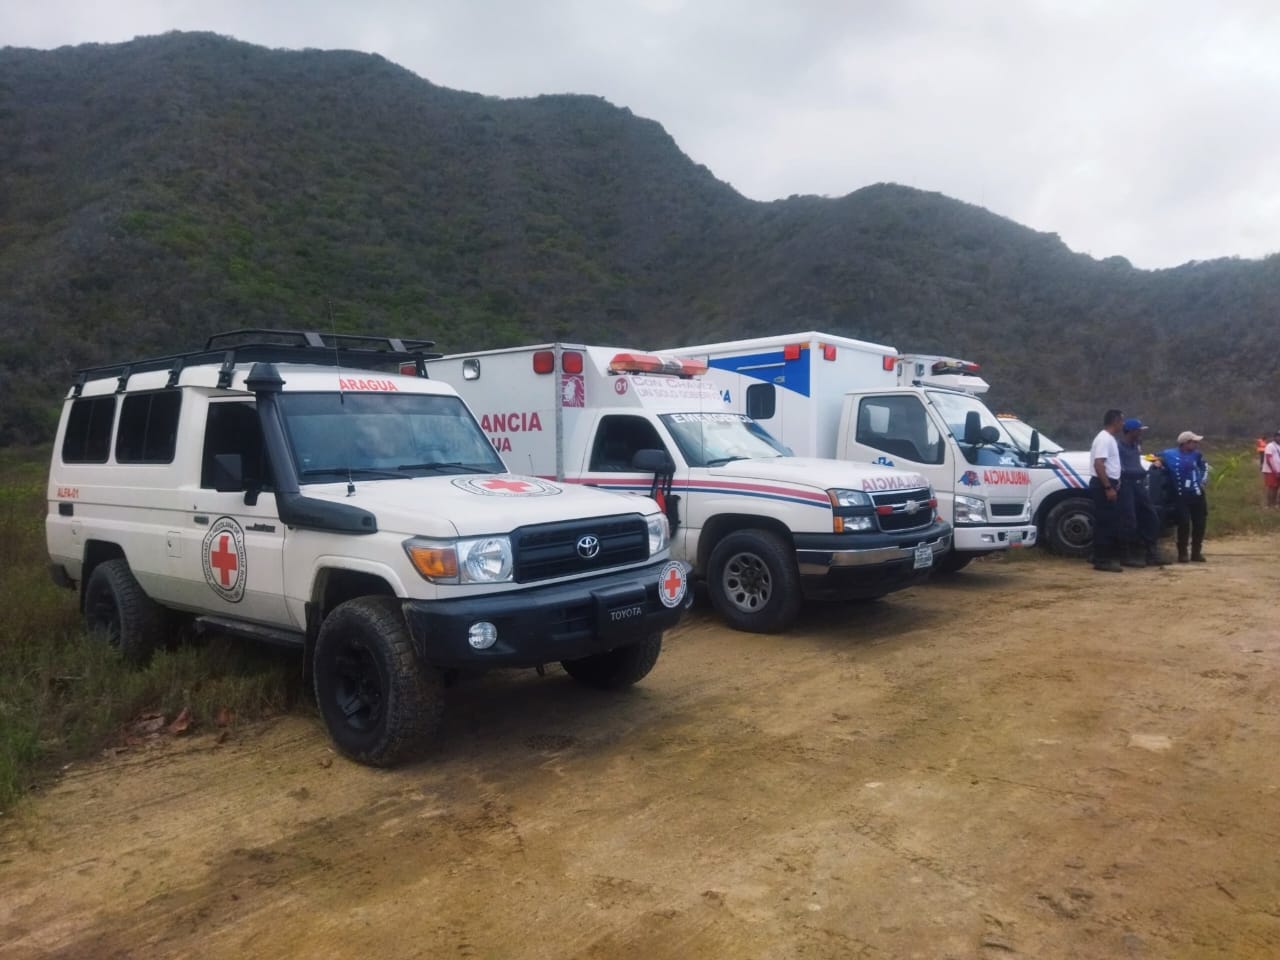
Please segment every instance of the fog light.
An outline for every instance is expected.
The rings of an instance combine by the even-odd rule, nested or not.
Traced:
[[[468,632],[468,641],[471,647],[477,650],[488,649],[496,643],[497,637],[497,628],[492,622],[480,621],[471,625]]]

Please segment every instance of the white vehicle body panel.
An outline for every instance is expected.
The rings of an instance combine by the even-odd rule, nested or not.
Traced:
[[[972,464],[967,461],[939,406],[945,396],[959,396],[944,382],[922,386],[901,383],[900,357],[893,347],[816,332],[671,348],[670,352],[706,360],[710,367],[707,378],[716,384],[732,409],[753,413],[749,391],[761,384],[773,385],[774,415],[755,418],[797,454],[881,464],[919,472],[933,485],[943,518],[954,524],[955,549],[960,552],[983,552],[1036,543],[1036,528],[1030,521],[1029,497],[1032,481],[1025,467],[1005,455],[1000,463]],[[902,445],[895,453],[859,442],[859,416],[881,415],[889,421],[909,406],[916,406],[917,443]],[[956,523],[956,496],[980,499],[989,508],[987,523]],[[931,455],[919,455],[926,441]],[[988,410],[983,419],[996,423]]]

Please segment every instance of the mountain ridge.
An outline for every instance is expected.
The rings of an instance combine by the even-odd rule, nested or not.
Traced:
[[[58,402],[76,367],[196,346],[211,332],[245,326],[284,326],[430,337],[450,352],[564,338],[648,347],[815,329],[980,361],[997,404],[1015,409],[1060,440],[1087,439],[1106,405],[1122,406],[1172,435],[1183,429],[1240,438],[1273,427],[1275,385],[1280,259],[1204,261],[1153,271],[1072,251],[1057,237],[940,194],[882,182],[837,198],[746,199],[684,153],[660,124],[594,96],[560,94],[508,100],[442,88],[377,55],[349,51],[271,50],[212,34],[172,33],[123,43],[0,52],[0,374],[11,389],[0,417],[0,444],[48,438]]]

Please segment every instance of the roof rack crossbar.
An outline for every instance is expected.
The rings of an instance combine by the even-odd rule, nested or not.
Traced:
[[[327,342],[324,335],[299,331],[242,330],[211,336],[203,349],[127,362],[84,368],[76,372],[76,389],[82,391],[88,380],[114,376],[118,378],[117,392],[124,392],[132,375],[148,371],[167,370],[169,374],[168,386],[177,386],[177,379],[185,368],[203,364],[219,364],[219,388],[229,387],[237,364],[259,362],[290,363],[359,368],[377,368],[413,362],[425,370],[425,360],[438,358],[442,355],[431,351],[435,341],[363,335],[330,335]],[[237,335],[255,338],[241,343],[224,343]],[[286,343],[270,342],[271,337],[290,340]]]

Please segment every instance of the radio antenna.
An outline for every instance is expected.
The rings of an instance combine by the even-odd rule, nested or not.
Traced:
[[[330,319],[335,357],[335,366],[338,377],[338,390],[340,405],[345,417],[345,397],[336,322],[331,299],[326,298],[326,304]],[[348,473],[347,488],[347,497],[353,496],[356,491],[353,480],[350,458],[350,445],[344,442],[342,446],[345,464]]]

